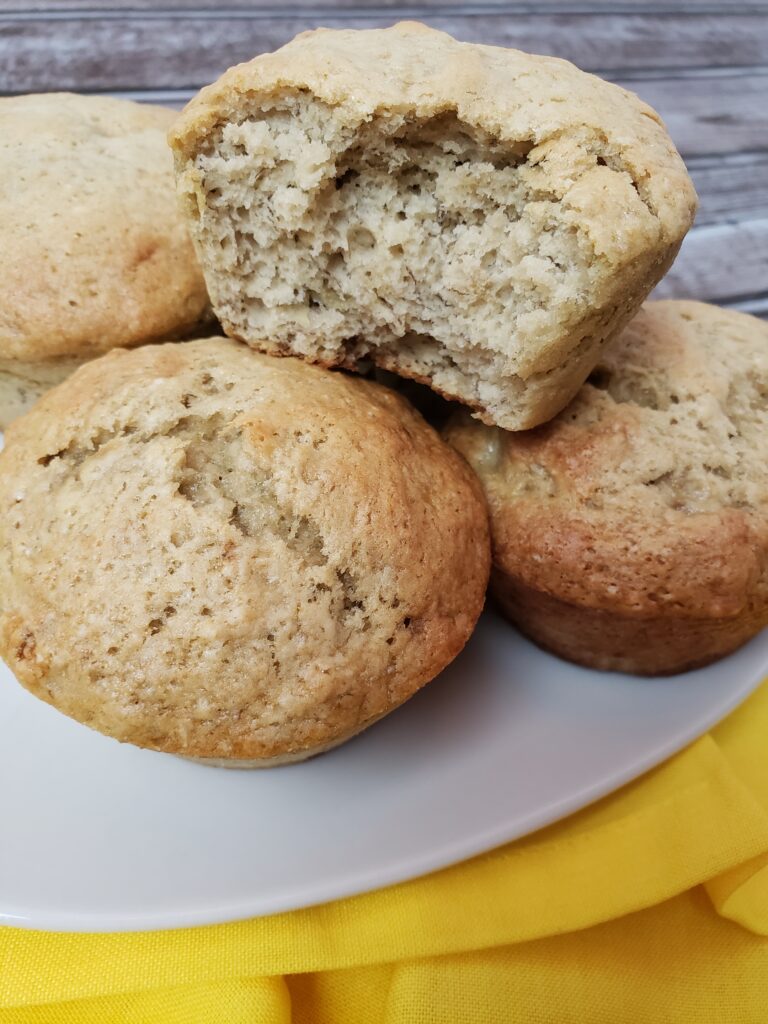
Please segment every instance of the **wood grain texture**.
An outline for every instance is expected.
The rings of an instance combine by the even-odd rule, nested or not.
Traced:
[[[684,157],[768,148],[768,67],[748,63],[761,55],[768,60],[768,15],[675,17],[675,25],[666,24],[661,16],[531,15],[520,17],[498,14],[459,18],[462,24],[453,24],[454,15],[431,19],[464,38],[479,38],[568,57],[583,67],[603,67],[603,75],[636,92],[661,113]],[[124,16],[108,18],[37,19],[0,19],[0,92],[9,93],[60,89],[160,93],[169,89],[178,95],[190,95],[230,65],[277,46],[312,23],[386,25],[393,19],[379,13],[362,22],[357,18],[252,17],[240,20],[224,17],[200,19],[155,11],[151,18],[139,12]],[[703,68],[683,66],[686,58],[705,63]],[[742,65],[714,66],[738,60]]]
[[[701,202],[699,217],[673,269],[658,290],[660,294],[713,299],[768,317],[768,1],[714,3],[707,0],[561,0],[479,4],[423,0],[409,7],[395,0],[327,0],[321,6],[308,0],[281,6],[268,0],[232,0],[218,5],[210,0],[132,0],[126,4],[109,0],[32,0],[27,3],[0,1],[0,92],[12,93],[58,89],[107,92],[178,106],[230,65],[281,45],[297,32],[313,27],[383,27],[402,17],[416,17],[466,40],[488,42],[564,57],[635,92],[659,111],[689,165]]]
[[[768,68],[759,68],[755,73],[711,74],[678,77],[663,75],[649,80],[619,79],[619,83],[636,93],[660,113],[673,139],[684,157],[717,154],[725,155],[740,151],[768,150]]]
[[[686,297],[718,302],[731,302],[765,293],[768,289],[766,270],[768,266],[768,216],[725,223],[694,227],[685,240],[675,264],[656,290],[658,297]]]
[[[350,9],[359,10],[407,10],[412,17],[415,10],[435,8],[457,10],[479,8],[496,8],[510,14],[600,13],[604,15],[629,14],[683,13],[693,16],[701,14],[737,15],[745,13],[760,14],[768,10],[768,0],[519,0],[505,3],[492,0],[487,3],[476,3],[471,0],[420,0],[409,5],[401,0],[327,0],[323,4],[312,0],[297,0],[289,5],[292,9],[305,11]],[[274,13],[284,12],[286,5],[279,5],[273,0],[231,0],[221,3],[210,0],[138,0],[123,2],[112,0],[29,0],[24,2],[0,0],[0,12],[48,17],[53,14],[87,11],[105,15],[119,14],[127,10],[138,12],[173,12],[180,16],[189,11],[205,11],[225,14],[230,11],[270,10]]]
[[[137,89],[199,86],[217,77],[226,67],[283,45],[298,32],[313,27],[384,27],[396,20],[397,11],[378,8],[365,12],[334,9],[294,13],[254,8],[245,11],[185,12],[182,17],[166,11],[115,13],[109,17],[73,14],[55,19],[0,15],[0,92],[19,92],[52,89]],[[605,16],[599,13],[511,14],[492,7],[477,7],[473,11],[444,9],[437,13],[425,8],[423,20],[467,41],[488,41],[532,52],[559,56],[609,77],[620,77],[628,70],[706,68],[759,65],[768,55],[768,16],[752,14],[734,16],[670,14]]]
[[[696,222],[698,226],[768,217],[768,152],[762,153],[740,153],[719,157],[694,159],[689,161],[689,170],[700,199],[700,206]]]

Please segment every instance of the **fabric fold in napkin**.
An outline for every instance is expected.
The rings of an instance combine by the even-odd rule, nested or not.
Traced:
[[[517,1021],[559,1024],[601,1022],[713,1021],[764,1024],[768,1018],[768,682],[720,726],[657,769],[591,807],[528,838],[421,879],[324,906],[226,925],[154,933],[72,934],[0,929],[0,1023],[111,1022],[322,1024],[506,1024]]]

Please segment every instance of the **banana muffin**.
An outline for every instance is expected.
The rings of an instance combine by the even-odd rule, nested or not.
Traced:
[[[704,665],[738,648],[768,623],[768,324],[747,315],[696,302],[649,302],[616,342],[604,351],[601,361],[572,404],[552,422],[531,432],[513,435],[460,418],[450,424],[445,436],[464,454],[481,479],[490,505],[494,554],[492,590],[506,615],[537,643],[570,660],[592,667],[642,674],[671,674]]]
[[[82,367],[10,426],[0,461],[0,653],[25,687],[69,716],[124,742],[232,766],[264,765],[305,758],[346,740],[399,705],[442,670],[466,644],[483,605],[490,564],[487,511],[477,480],[457,453],[398,395],[374,383],[291,359],[274,359],[222,338],[114,351]]]
[[[310,31],[276,52],[231,69],[190,103],[171,132],[180,192],[217,314],[228,333],[263,351],[356,369],[363,359],[420,382],[473,408],[479,419],[509,429],[529,428],[552,417],[572,398],[597,360],[601,346],[628,321],[670,265],[694,216],[696,197],[686,170],[657,114],[631,93],[583,72],[565,61],[463,42],[419,24],[405,22],[387,30]]]
[[[112,98],[66,94],[48,94],[0,98],[0,161],[4,170],[0,199],[0,429],[82,361],[115,347],[190,335],[210,313],[204,281],[175,196],[172,159],[164,136],[176,115],[174,111]]]

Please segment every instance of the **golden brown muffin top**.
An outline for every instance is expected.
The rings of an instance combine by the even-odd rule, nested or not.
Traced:
[[[321,745],[362,726],[400,703],[445,666],[467,641],[482,607],[490,560],[486,509],[476,480],[464,462],[401,397],[378,385],[293,360],[264,357],[224,338],[114,351],[82,368],[10,427],[0,459],[0,652],[25,686],[72,717],[121,740],[194,757],[266,758]]]
[[[575,603],[632,613],[710,616],[736,615],[750,602],[768,604],[768,324],[747,315],[692,301],[649,302],[609,348],[575,400],[550,423],[526,433],[510,434],[459,418],[448,425],[447,438],[465,455],[482,480],[491,510],[496,565],[530,586]]]

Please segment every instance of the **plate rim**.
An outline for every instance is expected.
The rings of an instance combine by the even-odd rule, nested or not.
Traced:
[[[767,646],[756,667],[745,673],[741,683],[728,691],[726,696],[693,718],[689,726],[674,737],[666,738],[608,777],[587,785],[559,800],[553,800],[516,823],[504,822],[464,838],[442,843],[438,848],[399,858],[388,865],[348,872],[342,877],[295,885],[272,897],[261,895],[232,902],[201,902],[191,907],[129,913],[109,910],[102,913],[35,909],[31,911],[8,905],[0,911],[0,926],[65,933],[133,933],[145,931],[160,931],[225,924],[300,910],[358,896],[415,880],[487,853],[532,834],[583,809],[629,784],[689,746],[725,718],[748,698],[768,677],[768,631],[762,631],[743,647],[762,642]]]

